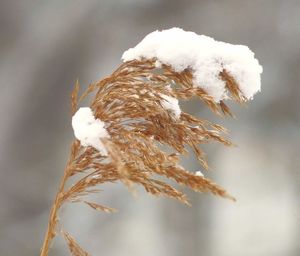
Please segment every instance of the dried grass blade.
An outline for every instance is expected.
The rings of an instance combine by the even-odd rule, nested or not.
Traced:
[[[68,247],[72,255],[73,256],[92,256],[82,248],[79,245],[75,240],[69,233],[65,232],[63,232],[63,235],[68,245]]]
[[[82,202],[86,204],[89,206],[94,209],[99,211],[103,211],[107,213],[113,213],[117,211],[117,209],[105,206],[91,202],[85,201]]]
[[[71,94],[71,105],[72,115],[77,111],[78,105],[78,95],[80,87],[79,80],[77,79],[73,90]]]

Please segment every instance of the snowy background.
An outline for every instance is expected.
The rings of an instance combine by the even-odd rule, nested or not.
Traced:
[[[300,112],[300,22],[299,17],[300,1],[262,0],[245,1],[235,0],[206,0],[176,1],[166,0],[82,1],[78,0],[52,1],[22,1],[0,0],[0,226],[0,255],[38,255],[46,227],[50,207],[67,158],[70,143],[73,137],[69,103],[69,95],[77,77],[83,86],[112,72],[121,62],[122,52],[134,46],[149,32],[176,26],[210,36],[225,42],[248,45],[264,67],[262,78],[262,91],[246,108],[230,103],[237,118],[225,120],[214,116],[195,101],[184,105],[184,109],[200,116],[220,122],[231,130],[231,138],[239,147],[229,149],[216,144],[206,148],[210,164],[214,171],[204,174],[214,179],[238,199],[237,204],[208,195],[189,193],[193,207],[189,208],[171,200],[152,198],[141,191],[136,199],[121,185],[105,185],[97,201],[119,209],[118,213],[110,215],[99,213],[84,206],[73,205],[63,208],[62,220],[72,235],[93,255],[194,256],[266,256],[298,256],[300,252],[300,172]],[[64,241],[57,239],[50,255],[68,255]],[[198,168],[195,158],[186,163],[192,170]]]

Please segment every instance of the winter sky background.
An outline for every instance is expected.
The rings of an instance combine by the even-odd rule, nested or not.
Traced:
[[[230,102],[237,119],[221,119],[196,102],[183,104],[184,110],[219,123],[230,129],[230,139],[239,146],[229,149],[216,144],[205,147],[213,172],[204,173],[215,180],[238,199],[236,203],[203,194],[188,193],[194,207],[190,208],[169,199],[157,199],[140,191],[136,199],[121,185],[104,185],[103,192],[94,200],[119,209],[118,213],[110,215],[93,211],[84,206],[70,205],[64,208],[61,217],[64,224],[70,232],[92,255],[195,256],[266,256],[298,256],[300,252],[300,172],[300,85],[300,0],[260,0],[247,1],[233,0],[192,0],[188,1],[154,0],[108,0],[22,1],[0,0],[0,241],[0,255],[38,255],[46,227],[49,212],[68,154],[69,146],[73,138],[69,101],[69,96],[77,77],[83,87],[111,73],[121,62],[122,52],[134,46],[147,34],[157,29],[164,29],[176,26],[231,43],[248,45],[264,67],[262,78],[262,90],[246,108]],[[51,255],[68,255],[64,240],[56,239]],[[194,159],[187,159],[185,165],[196,171],[199,167]]]

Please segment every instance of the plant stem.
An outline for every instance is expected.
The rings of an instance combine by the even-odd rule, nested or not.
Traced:
[[[56,231],[55,231],[57,223],[57,215],[61,205],[62,205],[62,196],[66,182],[69,176],[70,164],[68,164],[65,169],[64,171],[64,175],[60,183],[59,189],[57,193],[53,204],[51,210],[49,218],[48,225],[44,240],[43,245],[41,249],[41,253],[40,256],[48,256],[48,253],[51,242],[56,235]]]

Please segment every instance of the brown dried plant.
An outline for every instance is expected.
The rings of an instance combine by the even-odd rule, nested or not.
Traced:
[[[189,204],[186,195],[164,181],[160,181],[157,177],[163,176],[197,192],[209,192],[216,195],[234,200],[225,190],[208,179],[185,170],[179,163],[179,156],[189,154],[185,146],[190,146],[202,166],[207,170],[208,166],[204,154],[198,145],[214,141],[219,142],[227,146],[232,144],[222,136],[226,131],[223,127],[195,117],[187,113],[182,112],[179,118],[175,118],[172,113],[162,107],[161,101],[164,94],[182,100],[188,100],[195,96],[201,100],[215,113],[220,114],[231,115],[230,110],[223,101],[217,103],[202,88],[194,87],[191,70],[186,70],[180,73],[176,72],[169,66],[163,64],[159,69],[155,65],[155,59],[145,60],[124,62],[118,69],[109,76],[94,84],[90,84],[85,92],[79,97],[79,84],[77,83],[71,95],[72,109],[73,113],[77,111],[78,103],[88,95],[93,95],[93,99],[90,105],[95,117],[105,122],[110,139],[101,139],[108,152],[108,156],[104,156],[92,147],[83,147],[78,140],[73,141],[70,154],[59,189],[52,207],[47,230],[41,252],[41,256],[48,255],[50,244],[56,235],[61,234],[66,240],[71,253],[73,256],[90,255],[82,249],[68,233],[58,228],[58,212],[62,205],[68,202],[81,202],[94,209],[106,212],[113,212],[114,209],[84,200],[85,195],[99,192],[97,186],[104,183],[120,181],[130,188],[134,183],[143,186],[146,191],[157,196],[164,196],[176,199],[185,204]],[[225,69],[219,75],[226,83],[226,87],[232,99],[240,103],[245,102],[238,85]],[[75,183],[69,187],[65,185],[68,178],[81,174]],[[161,149],[159,144],[168,146],[173,149],[175,153],[168,153]]]

